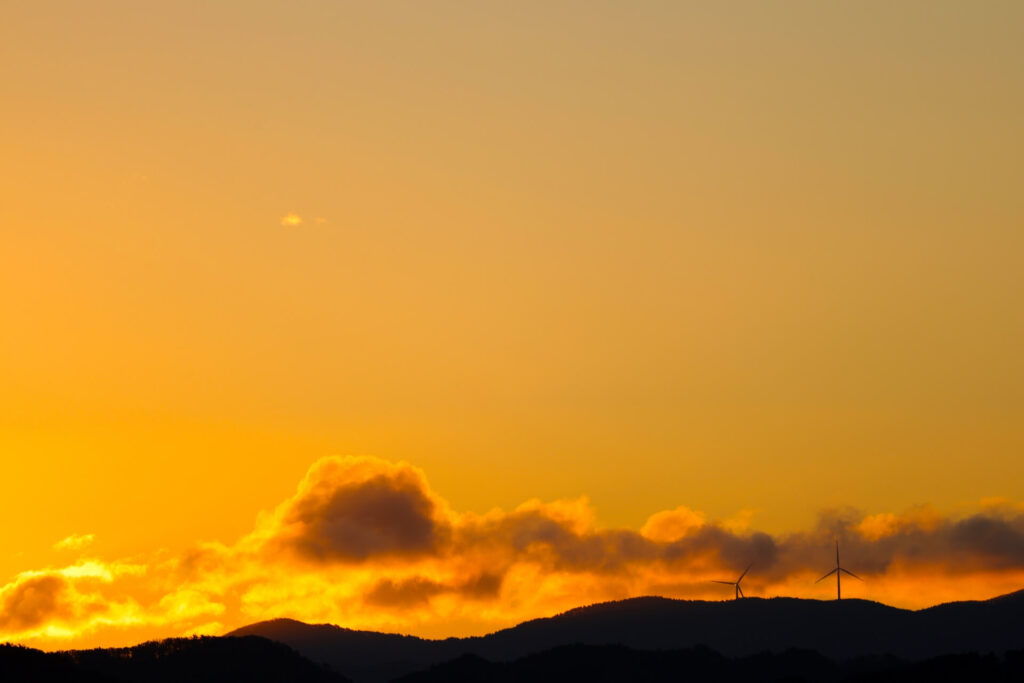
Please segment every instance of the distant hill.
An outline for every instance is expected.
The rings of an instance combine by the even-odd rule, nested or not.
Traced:
[[[45,683],[52,681],[72,683],[166,683],[186,681],[193,683],[219,683],[223,681],[243,681],[255,683],[351,683],[345,677],[312,663],[284,644],[257,637],[233,638],[202,637],[148,642],[128,648],[100,649],[49,653],[13,645],[0,645],[0,680]]]
[[[505,663],[488,661],[475,655],[467,655],[397,679],[394,683],[562,683],[566,681],[585,681],[589,683],[677,683],[681,681],[698,681],[702,683],[805,682],[828,683],[905,683],[948,681],[968,681],[975,683],[1024,681],[1024,651],[1014,651],[1003,656],[972,654],[950,655],[913,662],[887,657],[861,658],[837,662],[811,651],[799,650],[729,658],[705,648],[646,651],[614,645],[567,645]]]
[[[91,683],[147,683],[243,681],[258,683],[349,683],[339,671],[361,683],[396,681],[403,683],[552,683],[564,681],[661,683],[671,681],[810,681],[848,683],[962,680],[976,682],[1024,680],[1024,591],[986,601],[951,603],[913,612],[865,601],[828,602],[782,598],[711,602],[643,598],[593,605],[475,638],[434,640],[308,624],[284,619],[250,625],[224,637],[181,638],[149,642],[132,647],[47,653],[15,645],[0,645],[0,681]]]
[[[257,635],[287,644],[315,662],[323,662],[361,682],[385,681],[468,655],[481,659],[476,664],[508,662],[570,644],[617,645],[636,650],[676,650],[705,646],[734,659],[764,652],[778,653],[797,648],[838,660],[888,654],[914,661],[949,654],[973,652],[985,653],[1024,649],[1024,590],[987,601],[949,603],[914,612],[864,600],[823,601],[788,598],[752,598],[723,602],[691,601],[646,597],[582,607],[550,618],[533,620],[483,637],[437,640],[346,629],[331,625],[312,625],[285,619],[256,623],[237,630],[228,635]]]
[[[95,672],[90,672],[79,667],[67,657],[57,653],[48,653],[18,645],[0,644],[0,681],[37,681],[42,682],[59,681],[67,683],[109,683],[113,680]]]

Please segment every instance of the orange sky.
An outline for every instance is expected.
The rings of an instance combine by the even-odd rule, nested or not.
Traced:
[[[758,590],[805,594],[804,551],[826,552],[834,522],[868,549],[915,528],[948,552],[981,557],[963,574],[938,550],[916,565],[891,546],[877,558],[863,596],[909,605],[919,599],[901,588],[930,566],[935,598],[983,597],[1017,585],[1024,399],[1023,233],[1024,51],[1018,36],[1024,9],[1016,2],[516,2],[42,2],[5,5],[0,28],[0,509],[1,637],[34,634],[60,643],[125,642],[276,614],[438,634],[473,632],[595,599],[649,591],[703,597],[707,575],[745,563],[717,546],[684,562],[665,559],[672,539],[647,539],[653,514],[683,508],[745,549],[757,529],[783,549]],[[351,453],[421,467],[454,537],[420,557],[314,563],[276,547],[273,515],[322,459]],[[488,543],[470,539],[496,507],[512,519],[529,499],[587,519],[573,534],[603,548],[611,529],[626,533],[643,555],[622,560],[626,577],[495,542],[509,573],[497,587],[471,572]],[[999,547],[979,551],[953,532],[977,514],[1008,529]],[[341,567],[350,573],[335,613],[305,603]],[[212,542],[217,561],[186,576],[178,566]],[[877,538],[869,529],[906,519],[913,525]],[[306,584],[282,581],[298,561]],[[915,509],[942,521],[923,532]]]

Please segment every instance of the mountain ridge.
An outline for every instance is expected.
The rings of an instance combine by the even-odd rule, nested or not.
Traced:
[[[228,636],[257,635],[282,642],[316,662],[324,662],[358,681],[385,681],[468,654],[500,663],[568,644],[620,645],[641,650],[668,650],[706,646],[732,658],[795,649],[813,650],[833,659],[878,655],[893,655],[913,660],[963,652],[999,652],[1024,648],[1024,589],[987,600],[944,603],[919,610],[908,610],[866,600],[823,601],[784,597],[713,601],[678,600],[656,596],[646,596],[579,607],[552,616],[535,619],[482,636],[439,639],[356,630],[330,624],[312,625],[294,620],[281,619],[259,622],[232,631]]]
[[[176,683],[182,681],[193,683],[218,683],[222,681],[247,681],[254,683],[351,683],[350,679],[330,668],[315,664],[285,644],[254,636],[231,638],[208,636],[195,636],[143,642],[130,647],[85,649],[47,652],[9,643],[0,644],[0,681],[16,681],[76,683]]]

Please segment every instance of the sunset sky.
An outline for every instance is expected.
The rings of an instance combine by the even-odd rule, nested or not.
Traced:
[[[0,1],[0,637],[46,648],[130,644],[149,637],[216,632],[276,616],[433,636],[476,634],[595,601],[647,594],[716,599],[732,597],[709,580],[729,578],[754,560],[746,594],[833,598],[835,585],[812,581],[832,567],[832,540],[844,543],[844,563],[866,579],[843,594],[912,607],[1024,589],[1024,4],[1013,1],[380,1]]]

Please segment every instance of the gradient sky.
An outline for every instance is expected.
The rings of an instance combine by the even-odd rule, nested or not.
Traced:
[[[901,519],[938,533],[980,513],[1020,531],[1024,440],[1024,40],[1024,5],[1017,2],[350,2],[334,1],[0,2],[0,518],[0,583],[8,600],[25,581],[85,561],[189,557],[200,541],[224,543],[234,561],[275,520],[328,455],[369,455],[382,471],[409,462],[456,537],[478,527],[466,519],[532,501],[590,500],[577,530],[651,529],[652,514],[682,507],[703,525],[740,535],[765,531],[781,546],[818,528],[825,548],[834,518],[870,541]],[[375,618],[370,611],[319,614],[293,602],[293,615],[437,634],[474,631],[597,598],[643,590],[683,596],[693,592],[652,580],[495,611],[487,623],[462,623],[459,611]],[[989,597],[996,585],[957,579],[941,597]],[[266,614],[230,606],[205,621],[230,626]],[[863,596],[910,604],[917,600],[891,586]],[[460,573],[447,564],[424,570],[437,585]],[[1013,554],[978,571],[1019,571]],[[700,570],[729,569],[741,560],[726,553]],[[181,632],[179,621],[150,625],[159,635]],[[805,566],[773,578],[780,591]],[[245,559],[246,577],[266,555]],[[95,642],[132,640],[131,631]]]

